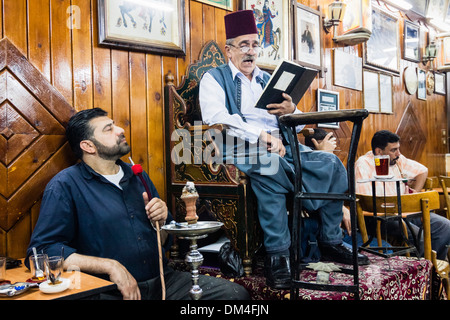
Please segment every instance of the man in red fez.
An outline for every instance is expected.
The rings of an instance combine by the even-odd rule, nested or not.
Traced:
[[[292,154],[288,141],[284,137],[283,127],[278,125],[278,117],[285,114],[300,113],[289,95],[283,93],[284,101],[278,104],[267,104],[267,110],[254,107],[270,78],[270,74],[258,68],[255,61],[261,52],[260,41],[252,10],[242,10],[225,15],[226,42],[225,51],[228,58],[228,63],[209,70],[201,79],[199,98],[203,121],[209,125],[220,123],[227,127],[222,155],[225,161],[233,164],[250,178],[252,188],[258,200],[258,212],[259,222],[264,233],[265,261],[265,273],[267,285],[278,289],[290,287],[291,277],[289,248],[291,244],[286,203],[286,197],[294,191],[294,178]],[[300,145],[301,154],[303,167],[302,172],[304,188],[310,192],[327,193],[342,193],[348,190],[346,170],[342,163],[334,154],[325,152],[311,152],[311,148]],[[322,258],[352,265],[352,250],[342,244],[341,225],[343,201],[337,201],[316,199],[303,201],[306,210],[320,213],[313,215],[320,218],[318,241]],[[305,262],[318,261],[318,248],[312,248],[316,254],[304,258],[310,260]],[[368,264],[368,258],[359,254],[358,259],[360,264]]]

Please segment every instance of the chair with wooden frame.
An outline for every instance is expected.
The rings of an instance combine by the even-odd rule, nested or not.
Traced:
[[[450,196],[448,192],[448,188],[450,187],[450,177],[446,176],[439,176],[439,182],[443,192],[445,204],[446,206],[446,216],[450,221]],[[450,261],[450,256],[449,259]]]
[[[436,259],[436,251],[432,250],[431,243],[430,210],[435,210],[440,208],[439,194],[436,190],[417,193],[401,195],[401,213],[403,220],[407,222],[408,217],[420,215],[422,220],[424,247],[424,257],[432,262],[436,272],[440,276],[448,298],[450,292],[449,283],[449,262]],[[369,216],[373,216],[374,204],[372,196],[357,194],[356,208],[359,228],[364,243],[368,243],[369,239],[365,223],[365,217]],[[378,196],[376,199],[376,211],[388,215],[398,215],[397,196]],[[381,247],[381,231],[380,223],[377,222],[377,237],[378,243]],[[405,223],[403,223],[403,230],[407,235]]]

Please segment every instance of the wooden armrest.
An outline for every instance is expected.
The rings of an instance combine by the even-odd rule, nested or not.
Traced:
[[[197,130],[204,131],[211,129],[216,129],[214,130],[222,131],[224,130],[226,126],[222,124],[215,124],[211,126],[207,125],[192,125],[188,127],[189,132],[193,132]]]
[[[369,113],[367,109],[353,109],[351,110],[341,110],[333,111],[315,112],[311,112],[296,114],[291,114],[280,116],[279,119],[281,123],[287,126],[293,126],[310,124],[325,123],[332,122],[353,121],[358,121],[363,119],[367,117]]]

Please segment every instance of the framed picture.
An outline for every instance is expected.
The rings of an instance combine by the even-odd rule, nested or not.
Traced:
[[[393,102],[392,75],[384,74],[380,73],[379,76],[379,84],[380,108],[380,112],[385,113],[393,113]]]
[[[426,14],[426,18],[434,18],[441,21],[444,21],[449,3],[449,0],[429,0],[427,9]]]
[[[239,8],[253,10],[258,30],[260,43],[263,49],[258,57],[257,63],[260,68],[274,70],[279,63],[284,59],[291,60],[291,40],[292,32],[290,28],[291,24],[292,6],[291,1],[281,0],[240,0]]]
[[[438,94],[446,94],[445,79],[445,74],[441,73],[435,73],[435,85],[434,92]]]
[[[233,10],[233,0],[195,0],[195,1],[203,3],[217,7],[223,9],[231,11]]]
[[[322,32],[322,17],[321,12],[312,9],[297,2],[297,6],[294,12],[295,40],[295,58],[299,64],[316,69],[322,69],[322,40],[321,36]]]
[[[372,6],[372,33],[368,41],[364,45],[363,63],[365,67],[386,70],[398,74],[400,70],[400,58],[398,18],[388,13],[373,5]]]
[[[443,58],[445,66],[450,64],[450,37],[445,37],[442,42],[443,44]]]
[[[386,113],[390,114],[393,113],[393,85],[392,74],[387,74],[379,72],[368,70],[363,70],[363,76],[364,108],[371,112],[378,113]]]
[[[345,13],[343,19],[342,23],[343,27],[343,33],[345,34],[361,32],[365,32],[372,33],[372,22],[371,15],[372,9],[371,4],[371,0],[348,0],[344,2],[347,4]]]
[[[419,26],[405,19],[404,22],[404,26],[403,49],[403,58],[411,61],[418,62],[420,61],[420,30]]]
[[[334,111],[339,110],[339,92],[337,92],[321,89],[317,89],[317,106],[318,104],[317,110],[318,112],[327,111]],[[318,127],[335,128],[339,128],[339,122],[335,122],[333,123],[324,123],[318,124]]]
[[[417,98],[422,100],[426,100],[426,74],[425,70],[419,69],[418,70],[418,81]]]
[[[333,67],[334,75],[334,85],[348,88],[361,91],[362,89],[362,58],[348,53],[338,49],[334,49],[334,69]]]
[[[134,1],[120,0],[98,0],[99,45],[122,49],[142,51],[170,55],[185,55],[184,12],[185,5],[183,0],[169,0],[156,4],[153,2],[142,2],[138,4]]]

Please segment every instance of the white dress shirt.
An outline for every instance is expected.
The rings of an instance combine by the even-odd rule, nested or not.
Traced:
[[[269,132],[279,130],[278,123],[276,116],[269,114],[266,110],[255,107],[257,101],[263,92],[263,88],[256,80],[257,75],[262,78],[262,71],[256,66],[251,81],[235,67],[230,60],[228,64],[231,67],[233,81],[237,75],[241,80],[241,112],[247,121],[245,122],[239,114],[229,114],[225,104],[225,92],[217,81],[209,73],[205,73],[200,83],[199,92],[199,99],[203,122],[208,125],[221,123],[229,127],[227,134],[238,137],[242,139],[247,140],[251,143],[256,143],[260,135],[262,130]],[[300,113],[301,111],[296,109],[294,113]]]

